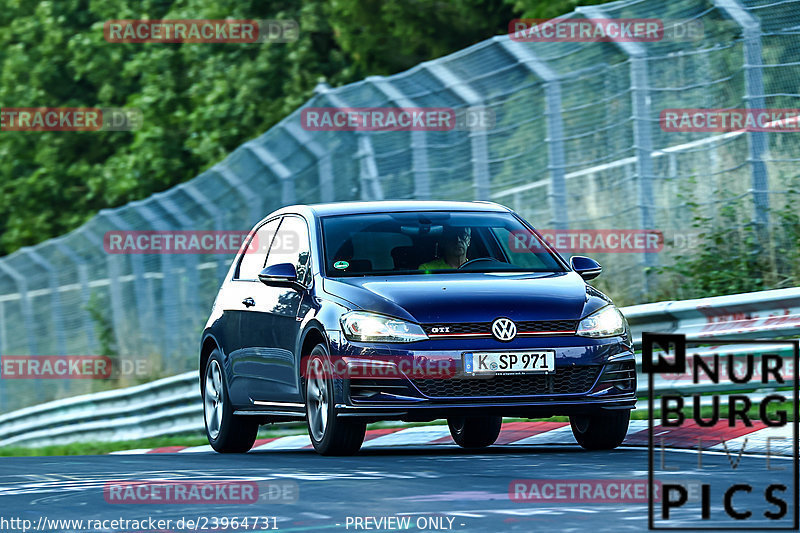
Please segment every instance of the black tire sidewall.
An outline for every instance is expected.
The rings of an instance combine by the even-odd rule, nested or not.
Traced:
[[[327,409],[328,409],[328,417],[322,440],[317,441],[314,437],[310,427],[310,420],[307,393],[308,395],[308,373],[306,373],[306,379],[304,383],[304,398],[306,406],[306,420],[309,436],[315,449],[319,450],[329,448],[335,422],[335,411],[334,407],[335,401],[333,390],[333,381],[329,370],[327,349],[322,344],[318,344],[313,348],[309,357],[306,362],[306,369],[310,368],[312,362],[316,359],[321,359],[326,376],[325,381],[329,398]]]
[[[591,415],[579,415],[570,417],[570,425],[574,436],[579,445],[588,450],[612,450],[621,444],[627,434],[630,418],[630,410]]]
[[[203,376],[204,425],[209,443],[215,451],[222,453],[242,453],[248,451],[255,440],[259,425],[254,421],[241,419],[244,417],[238,417],[233,414],[233,409],[230,399],[224,364],[219,350],[215,349],[209,356]],[[223,410],[222,421],[217,439],[213,439],[209,433],[205,413],[205,384],[212,361],[216,361],[220,365],[221,383],[223,394]]]
[[[448,424],[452,438],[462,448],[472,449],[488,447],[494,443],[499,435],[502,424],[502,417],[489,415],[472,417],[466,416],[448,418]]]

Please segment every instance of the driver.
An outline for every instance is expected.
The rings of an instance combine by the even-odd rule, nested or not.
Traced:
[[[438,242],[437,251],[437,257],[431,261],[421,264],[417,269],[422,270],[452,269],[458,268],[467,261],[466,253],[471,241],[471,229],[468,227],[447,227]]]

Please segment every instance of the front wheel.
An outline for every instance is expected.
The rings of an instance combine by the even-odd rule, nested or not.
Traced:
[[[456,417],[448,418],[448,425],[452,436],[454,440],[460,447],[470,449],[484,448],[493,444],[497,439],[500,433],[502,424],[502,417],[498,416],[475,416],[473,417]]]
[[[219,350],[214,350],[210,356],[205,371],[203,393],[205,426],[209,443],[215,451],[222,453],[244,453],[251,449],[256,440],[259,424],[249,416],[233,415],[233,408],[230,402],[220,354]]]
[[[576,415],[570,416],[570,422],[573,434],[578,444],[587,450],[609,450],[618,447],[626,437],[629,425],[630,410],[591,415]]]
[[[305,384],[306,414],[309,435],[313,446],[320,455],[353,455],[359,450],[364,440],[366,429],[366,423],[335,416],[332,372],[328,361],[326,348],[320,344],[313,349],[307,363],[306,368]]]

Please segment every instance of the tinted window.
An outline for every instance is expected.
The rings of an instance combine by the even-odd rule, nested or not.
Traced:
[[[264,268],[267,252],[279,223],[279,219],[275,219],[261,226],[250,240],[246,249],[241,258],[239,266],[234,276],[236,279],[251,280],[256,280],[259,273]]]
[[[297,271],[298,282],[306,284],[310,281],[310,254],[308,229],[305,221],[299,217],[288,216],[283,219],[268,254],[266,266],[282,263],[289,263],[294,265]]]
[[[565,270],[562,264],[532,231],[510,213],[473,212],[413,212],[346,215],[322,218],[326,276],[340,276],[374,274],[414,274],[455,272],[459,267],[465,270],[489,272],[512,271],[560,272]]]

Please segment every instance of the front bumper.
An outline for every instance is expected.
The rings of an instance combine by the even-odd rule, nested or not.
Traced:
[[[356,372],[341,380],[335,407],[338,415],[378,419],[429,420],[451,416],[489,414],[530,418],[589,413],[633,408],[636,401],[636,375],[633,351],[623,338],[589,339],[571,336],[522,339],[507,344],[489,339],[462,340],[456,345],[443,341],[427,341],[409,350],[409,345],[375,345],[364,343],[343,343],[336,346],[336,354],[349,368],[362,366],[379,359],[382,365],[396,365],[396,369],[385,377],[365,376]],[[462,355],[470,351],[514,351],[552,348],[556,355],[556,372],[550,375],[534,374],[482,376],[478,377],[466,375],[463,370]],[[453,370],[449,373],[423,377],[406,373],[401,369],[416,368],[440,368],[444,366]]]

